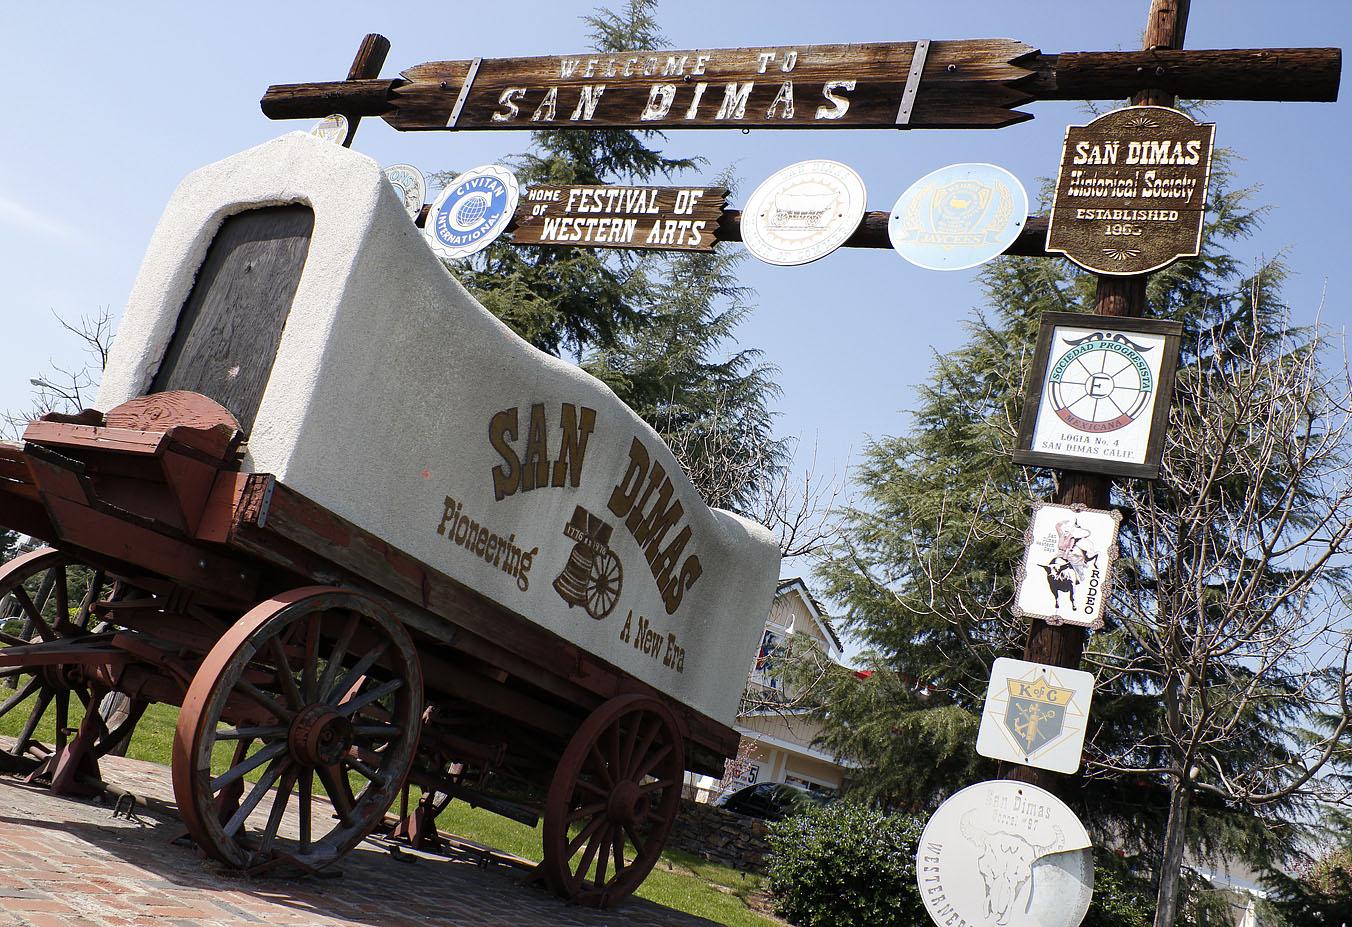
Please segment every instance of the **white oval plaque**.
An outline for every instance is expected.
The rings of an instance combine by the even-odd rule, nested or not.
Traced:
[[[743,241],[750,252],[762,261],[783,266],[805,264],[823,257],[838,248],[855,232],[863,218],[866,206],[866,189],[860,176],[848,165],[828,160],[811,160],[796,163],[777,171],[758,186],[747,202],[741,225]]]
[[[963,922],[974,927],[1078,927],[1087,912],[1092,895],[1094,871],[1091,842],[1082,824],[1070,809],[1051,793],[1032,785],[1007,779],[973,784],[950,797],[935,812],[924,829],[917,852],[916,871],[921,897],[933,921],[942,927]]]
[[[349,122],[343,114],[332,114],[318,121],[311,129],[309,134],[330,142],[341,145],[346,140],[349,130]]]
[[[996,165],[981,163],[961,163],[935,170],[911,185],[896,202],[889,218],[889,236],[895,250],[909,262],[931,270],[960,270],[975,267],[999,255],[1014,242],[1027,221],[1028,203],[1026,191],[1015,175]]]
[[[426,193],[426,182],[420,171],[415,166],[404,164],[397,164],[384,169],[384,174],[411,217],[416,219],[425,201]]]

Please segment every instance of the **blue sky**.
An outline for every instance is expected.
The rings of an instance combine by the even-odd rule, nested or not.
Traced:
[[[3,271],[5,335],[0,340],[0,408],[26,405],[30,379],[52,360],[68,364],[78,350],[50,313],[72,317],[107,306],[120,315],[155,222],[174,187],[189,170],[308,123],[271,123],[256,101],[270,83],[342,79],[363,34],[380,31],[393,43],[383,76],[427,60],[581,52],[588,44],[581,17],[593,3],[507,0],[481,4],[240,3],[5,4],[0,15],[9,60],[0,143],[0,267]],[[758,307],[739,334],[744,345],[761,348],[782,373],[781,431],[817,447],[818,469],[839,472],[868,437],[907,430],[915,387],[925,379],[933,356],[962,343],[962,322],[981,299],[974,270],[939,274],[914,267],[889,251],[840,251],[812,265],[788,269],[747,261],[743,281],[758,292]],[[950,3],[776,0],[687,0],[665,3],[660,15],[668,37],[680,48],[1010,36],[1050,52],[1138,48],[1148,0],[986,0]],[[1285,252],[1295,274],[1286,292],[1299,322],[1321,318],[1339,330],[1348,323],[1352,278],[1348,226],[1349,104],[1234,102],[1210,107],[1219,145],[1237,150],[1239,180],[1272,207],[1263,232],[1245,245],[1249,257]],[[796,160],[827,156],[853,165],[869,187],[869,209],[886,210],[914,179],[949,162],[990,161],[1012,170],[1032,193],[1056,168],[1064,125],[1087,120],[1079,103],[1030,104],[1035,120],[999,131],[696,131],[671,133],[668,151],[708,157],[707,179],[731,165],[744,184],[735,206],[769,173]],[[1194,0],[1187,38],[1190,48],[1345,46],[1352,35],[1352,8],[1341,0]],[[427,173],[493,162],[522,149],[526,133],[396,133],[379,120],[367,120],[354,146],[384,164],[408,162]]]

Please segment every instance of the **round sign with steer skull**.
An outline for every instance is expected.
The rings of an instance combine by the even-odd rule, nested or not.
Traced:
[[[950,797],[936,811],[924,828],[917,851],[916,870],[921,897],[933,921],[940,926],[964,923],[973,927],[1078,927],[1089,908],[1093,886],[1092,844],[1081,822],[1069,808],[1051,793],[1026,783],[1009,780],[996,780],[973,784]]]

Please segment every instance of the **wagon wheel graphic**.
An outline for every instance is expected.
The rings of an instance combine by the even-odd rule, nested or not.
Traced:
[[[607,549],[597,553],[593,559],[587,582],[585,607],[588,613],[593,619],[602,620],[615,608],[622,585],[623,575],[622,564],[613,551]]]

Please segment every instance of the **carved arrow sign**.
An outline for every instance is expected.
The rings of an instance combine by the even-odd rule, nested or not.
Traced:
[[[406,69],[399,78],[270,86],[261,103],[264,114],[275,119],[299,118],[380,116],[398,130],[452,130],[566,128],[997,128],[1033,118],[1015,108],[1036,99],[1121,99],[1140,87],[1142,72],[1179,95],[1223,99],[1333,100],[1337,97],[1341,60],[1339,49],[1271,49],[1045,54],[1015,39],[993,39],[654,51],[428,62]]]

